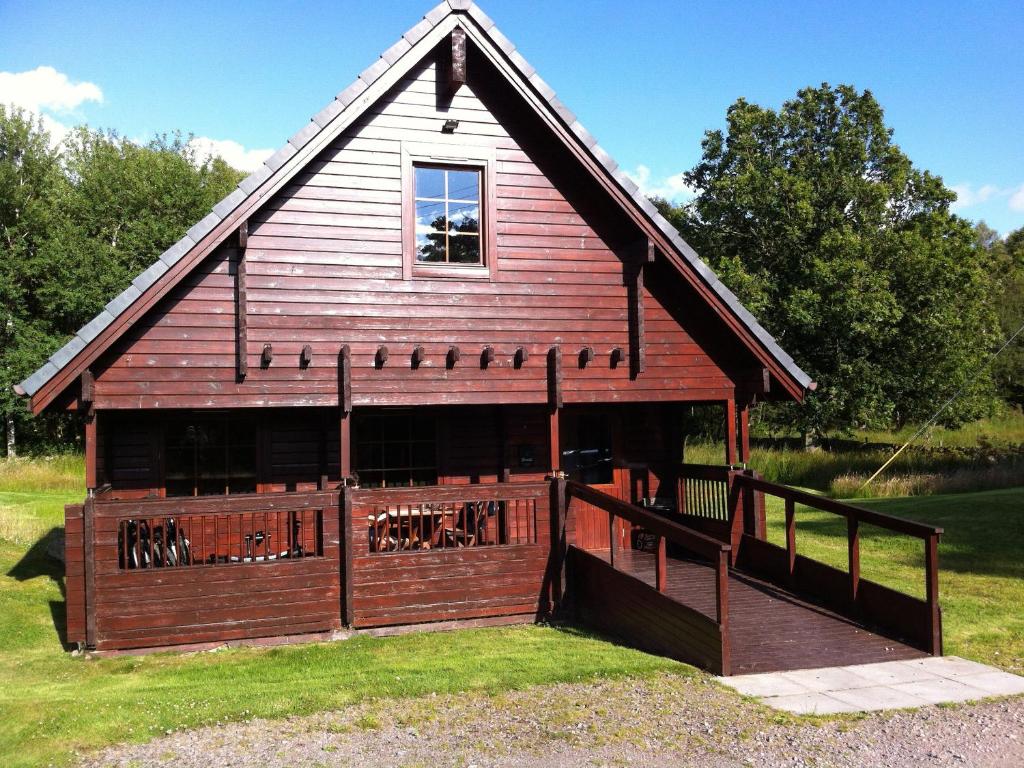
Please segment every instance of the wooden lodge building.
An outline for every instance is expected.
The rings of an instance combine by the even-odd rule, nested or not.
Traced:
[[[379,632],[407,626],[507,623],[559,615],[591,625],[630,643],[726,673],[939,653],[936,545],[940,531],[772,485],[748,468],[747,409],[758,399],[801,400],[814,384],[676,233],[487,16],[469,1],[448,0],[425,16],[20,386],[35,411],[66,409],[85,414],[88,497],[66,512],[67,641],[102,651],[226,642],[281,636],[322,638],[344,628]],[[859,522],[922,538],[928,558],[924,601],[859,577]],[[850,532],[850,569],[838,570],[798,555],[794,519],[797,502],[846,516]],[[681,464],[681,409],[695,403],[724,404],[727,439],[720,466]],[[764,494],[786,499],[786,546],[765,541]]]

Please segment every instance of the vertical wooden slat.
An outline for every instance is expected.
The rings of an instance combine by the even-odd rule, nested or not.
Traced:
[[[848,532],[848,559],[849,563],[850,599],[851,603],[855,604],[858,598],[860,573],[859,520],[850,514],[847,518]]]
[[[929,652],[933,655],[942,655],[943,650],[942,641],[941,611],[939,603],[938,562],[938,546],[939,538],[938,534],[933,534],[925,539],[926,600],[929,618]]]
[[[85,459],[86,486],[89,491],[98,488],[97,471],[97,425],[98,417],[95,411],[90,408],[85,418]]]
[[[795,502],[788,497],[785,501],[785,532],[788,568],[788,574],[792,578],[795,572],[796,548],[795,517]]]

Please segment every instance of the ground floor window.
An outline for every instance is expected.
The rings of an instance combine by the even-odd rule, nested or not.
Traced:
[[[562,467],[573,480],[590,485],[608,484],[613,482],[613,454],[611,421],[607,413],[579,413],[570,421],[562,454]]]
[[[394,487],[436,485],[438,480],[437,461],[437,428],[435,415],[415,408],[384,412],[358,413],[354,415],[354,465],[361,487]]]
[[[255,492],[257,488],[257,427],[255,419],[228,413],[216,414],[188,414],[176,419],[170,419],[165,428],[165,484],[167,496],[196,496]]]

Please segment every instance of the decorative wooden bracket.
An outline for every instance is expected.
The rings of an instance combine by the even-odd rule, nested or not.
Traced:
[[[487,345],[489,346],[485,346],[481,354],[481,368],[487,368],[495,359],[495,352],[493,346]]]
[[[260,360],[261,364],[261,367],[265,369],[269,367],[273,358],[273,352],[272,345],[266,342],[263,346]]]
[[[624,274],[628,297],[630,376],[635,379],[646,370],[645,341],[645,324],[643,298],[645,265],[654,262],[655,246],[651,240],[647,239],[633,260],[627,260],[624,264]]]
[[[461,358],[461,353],[459,347],[455,345],[449,347],[446,358],[446,367],[452,370]]]
[[[414,369],[419,367],[425,359],[425,350],[423,346],[416,346],[413,351],[411,361]]]
[[[247,274],[246,255],[248,236],[248,220],[243,220],[239,226],[237,233],[238,244],[236,262],[236,335],[237,379],[243,382],[248,373],[247,346]]]
[[[456,26],[452,31],[450,38],[451,44],[451,55],[446,67],[445,94],[446,100],[450,101],[454,96],[460,87],[466,84],[467,78],[466,50],[467,46],[465,29]]]
[[[389,358],[388,346],[382,345],[378,347],[375,356],[375,367],[379,369],[382,368]]]
[[[301,369],[305,369],[310,366],[312,359],[312,347],[308,344],[303,346],[300,355],[299,364]]]
[[[580,350],[580,368],[586,368],[588,363],[594,362],[594,347],[585,347]]]
[[[521,346],[516,349],[514,360],[514,367],[517,369],[521,368],[529,359],[529,352],[525,347]]]
[[[611,350],[610,357],[610,365],[613,370],[624,361],[625,357],[623,349],[620,347],[615,347]]]
[[[87,368],[82,372],[80,379],[80,408],[87,413],[91,411],[95,397],[95,379],[91,369]]]

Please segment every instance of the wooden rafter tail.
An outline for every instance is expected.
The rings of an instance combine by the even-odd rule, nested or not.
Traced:
[[[461,352],[459,347],[455,345],[451,345],[446,356],[446,363],[448,368],[451,369],[461,360]]]
[[[488,345],[483,348],[481,355],[481,367],[486,368],[495,361],[495,351],[493,346]]]
[[[303,346],[300,355],[300,368],[305,369],[311,365],[312,359],[312,349],[311,345],[307,344]]]

